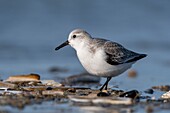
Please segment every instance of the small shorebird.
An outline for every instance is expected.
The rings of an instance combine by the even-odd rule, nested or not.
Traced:
[[[100,89],[101,92],[103,89],[107,90],[108,83],[111,79],[113,77],[117,76],[122,73],[126,71],[128,69],[138,60],[143,58],[147,56],[146,54],[140,54],[129,50],[125,48],[121,45],[115,42],[110,41],[105,39],[96,38],[92,38],[92,36],[84,30],[80,29],[75,29],[70,33],[67,41],[55,48],[55,50],[58,50],[63,47],[69,45],[73,47],[76,51],[78,57],[80,61],[83,66],[90,74],[102,77],[106,77],[107,79],[106,81]]]

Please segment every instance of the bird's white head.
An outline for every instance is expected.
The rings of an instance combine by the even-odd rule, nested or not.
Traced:
[[[69,45],[73,47],[73,48],[77,50],[79,48],[85,44],[86,44],[86,41],[88,43],[91,39],[91,38],[90,34],[85,31],[86,30],[80,29],[76,29],[74,30],[69,34],[68,39],[67,41],[66,41],[62,44],[55,48],[57,49],[54,50],[58,50],[63,47],[67,45]]]
[[[81,29],[76,29],[74,30],[69,34],[68,41],[71,46],[75,49],[79,48],[79,47],[89,41],[91,38],[90,34],[85,31]]]

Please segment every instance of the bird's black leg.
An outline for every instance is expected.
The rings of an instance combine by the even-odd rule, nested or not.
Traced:
[[[107,90],[107,88],[108,84],[111,79],[111,77],[108,77],[106,82],[107,82],[105,86],[105,90]]]
[[[101,92],[105,86],[105,90],[107,90],[108,83],[111,79],[111,77],[107,77],[107,80],[106,81],[100,89]]]

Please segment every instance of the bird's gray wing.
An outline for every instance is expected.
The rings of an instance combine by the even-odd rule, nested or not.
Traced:
[[[117,65],[121,64],[126,63],[134,62],[146,56],[145,54],[139,54],[129,50],[125,48],[121,45],[115,42],[107,41],[104,44],[104,49],[107,57],[106,58],[106,62],[112,65]]]

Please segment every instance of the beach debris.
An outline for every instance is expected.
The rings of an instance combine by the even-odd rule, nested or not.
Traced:
[[[85,84],[94,83],[99,83],[100,81],[100,77],[94,76],[87,73],[81,73],[81,74],[69,76],[70,77],[65,78],[63,82],[61,83],[66,85],[70,85],[83,84],[81,83]]]
[[[116,97],[124,93],[124,91],[122,90],[112,90],[111,92],[111,96],[116,96]]]
[[[42,91],[42,95],[46,95],[59,96],[64,96],[64,91],[60,90],[44,90],[46,91]]]
[[[144,91],[145,93],[149,94],[153,94],[154,92],[154,90],[152,89],[148,89]]]
[[[4,82],[0,81],[0,88],[9,88],[13,89],[17,87],[17,85],[16,84]]]
[[[119,95],[119,97],[125,97],[135,99],[139,98],[139,92],[136,90],[132,90],[130,91],[122,93],[124,94]]]
[[[128,77],[133,78],[137,77],[137,71],[133,70],[135,69],[130,69],[128,72]]]
[[[99,97],[103,97],[110,96],[110,94],[107,90],[103,90],[101,91],[96,95]]]
[[[152,89],[156,89],[162,91],[169,91],[170,89],[170,85],[163,85],[159,86],[153,86]]]
[[[169,91],[165,93],[160,97],[163,99],[170,99],[170,91]]]
[[[58,87],[63,86],[62,84],[57,82],[53,80],[41,80],[41,82],[43,85],[50,86]]]
[[[11,76],[5,81],[12,82],[25,81],[39,81],[40,79],[40,75],[36,74],[30,74],[26,75],[17,75]]]
[[[69,95],[68,97],[71,101],[77,103],[75,102],[80,103],[88,103],[99,104],[103,104],[101,105],[105,104],[118,105],[129,105],[133,104],[132,99],[130,98],[118,97],[114,98],[116,97],[97,97],[83,96]]]

